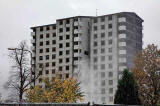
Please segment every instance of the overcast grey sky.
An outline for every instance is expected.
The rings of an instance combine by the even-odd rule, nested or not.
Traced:
[[[8,51],[7,50],[8,47],[15,47],[22,40],[27,40],[29,44],[31,38],[30,33],[31,32],[30,27],[33,26],[55,23],[56,19],[80,15],[91,15],[95,16],[96,14],[96,9],[98,9],[98,15],[110,14],[113,13],[125,11],[128,12],[133,12],[137,13],[140,17],[144,19],[144,24],[143,22],[144,30],[143,29],[144,36],[143,40],[144,42],[144,46],[147,44],[151,43],[155,43],[155,44],[160,46],[160,26],[159,28],[160,22],[160,0],[0,0],[0,73],[1,71],[0,76],[1,80],[0,81],[0,86],[6,77],[7,79],[6,73],[8,73],[11,68],[10,67],[9,61],[7,55]]]

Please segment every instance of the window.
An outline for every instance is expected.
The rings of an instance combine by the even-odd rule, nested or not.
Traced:
[[[104,78],[105,76],[105,72],[101,72],[101,78]]]
[[[97,18],[94,18],[94,23],[97,23]]]
[[[49,60],[49,55],[46,55],[46,60]]]
[[[46,30],[50,30],[50,27],[48,26],[47,25]]]
[[[56,25],[51,27],[53,28],[51,29],[56,29]]]
[[[56,40],[52,40],[52,44],[56,44]]]
[[[63,61],[63,59],[59,59],[59,63],[62,63]]]
[[[112,40],[109,40],[108,43],[110,46],[112,44]]]
[[[58,74],[57,76],[60,80],[62,78],[62,74]]]
[[[108,24],[108,28],[112,28],[112,24]]]
[[[49,70],[45,70],[45,74],[49,74]]]
[[[39,56],[39,60],[43,60],[43,56]]]
[[[52,74],[55,74],[55,69],[52,69]]]
[[[104,22],[105,21],[105,17],[101,17],[101,22]]]
[[[59,21],[59,24],[62,25],[63,25],[63,20]]]
[[[63,51],[59,51],[59,56],[63,55]]]
[[[113,92],[113,88],[109,88],[109,93],[112,94]]]
[[[101,38],[104,38],[105,37],[105,33],[101,33]]]
[[[93,66],[94,70],[97,70],[99,68],[97,67],[99,66],[95,65]]]
[[[88,51],[84,51],[85,56],[86,55],[89,55]]]
[[[66,19],[66,24],[69,24],[70,22],[69,18],[67,21]]]
[[[105,48],[102,48],[101,51],[101,53],[105,53]]]
[[[46,52],[49,52],[49,48],[46,48]]]
[[[101,70],[104,70],[105,68],[105,64],[101,64]]]
[[[105,61],[105,56],[101,56],[101,61]]]
[[[110,62],[109,67],[110,70],[111,68],[112,70],[113,66]]]
[[[56,66],[56,63],[54,62],[52,62],[52,66]]]
[[[101,25],[101,29],[104,30],[105,29],[105,25]]]
[[[69,61],[69,58],[66,58],[66,63],[70,62]]]
[[[39,68],[42,68],[43,66],[43,64],[39,64]]]
[[[59,45],[59,48],[63,48],[63,44],[61,42]]]
[[[105,86],[105,80],[102,80],[101,82],[101,86]]]
[[[47,67],[49,67],[49,63],[48,62],[44,65]]]
[[[49,38],[49,33],[47,33],[46,36],[46,38]]]
[[[97,54],[97,49],[94,49],[93,52],[95,54]]]
[[[43,53],[43,49],[41,49],[40,48],[39,53]]]
[[[70,54],[70,51],[68,50],[66,50],[66,55]]]
[[[43,42],[40,42],[40,46],[43,46]]]
[[[92,58],[94,59],[94,62],[97,62],[98,61],[97,57]]]
[[[66,39],[70,39],[70,35],[66,35]]]
[[[55,59],[56,58],[56,54],[52,54],[52,59]]]
[[[42,81],[42,78],[39,78],[39,83],[43,82]]]
[[[110,15],[109,17],[108,15],[108,20],[112,20],[112,15]]]
[[[46,45],[49,45],[51,43],[48,41],[46,41]]]
[[[109,101],[112,102],[113,102],[113,97],[109,97]]]
[[[109,72],[108,76],[109,74],[109,77],[113,77],[113,72]]]
[[[99,44],[97,42],[94,42],[94,47],[95,47]]]
[[[112,32],[108,32],[108,37],[112,37]]]
[[[69,74],[67,72],[66,77],[67,78],[69,78]]]
[[[66,47],[70,47],[70,43],[66,43]]]
[[[98,38],[97,37],[97,34],[94,34],[94,39]]]
[[[111,53],[112,52],[112,48],[108,48],[108,52]]]
[[[70,31],[70,27],[66,27],[66,32],[69,31]]]
[[[59,71],[62,71],[62,66],[60,66],[59,69]]]
[[[56,37],[56,33],[54,33],[53,32],[52,37]]]
[[[43,27],[40,27],[40,31],[43,31]]]
[[[39,75],[42,75],[42,71],[39,71]]]
[[[109,85],[113,85],[113,80],[109,80]]]
[[[101,94],[105,94],[105,89],[103,87],[101,90]]]
[[[40,37],[40,39],[43,39],[43,34],[41,34]]]
[[[94,31],[97,31],[97,26],[94,26]]]
[[[108,60],[112,60],[112,56],[108,56]]]
[[[63,28],[59,28],[59,32],[62,33],[63,32]]]
[[[101,46],[104,46],[105,45],[105,41],[103,41],[105,40],[101,41]]]
[[[56,47],[53,47],[52,50],[52,52],[55,52],[56,51]]]
[[[69,70],[69,66],[66,66],[66,70]]]
[[[59,40],[63,40],[63,36],[59,36]]]

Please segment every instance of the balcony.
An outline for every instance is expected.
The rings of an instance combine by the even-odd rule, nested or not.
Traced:
[[[74,65],[78,65],[79,63],[79,61],[77,59],[75,62],[74,60]]]
[[[83,23],[81,22],[76,21],[75,23],[74,21],[74,26],[83,26]]]
[[[79,37],[74,37],[74,41],[81,41],[81,38]]]
[[[31,39],[31,42],[32,44],[35,43],[35,39]]]
[[[119,34],[119,39],[121,39],[126,38],[126,34]]]
[[[122,25],[123,26],[119,26],[119,30],[126,30],[126,26]]]
[[[78,45],[74,45],[74,49],[79,49],[81,47]]]
[[[126,22],[126,18],[124,17],[120,18],[118,18],[118,22]]]
[[[79,57],[79,53],[74,53],[74,57]]]
[[[34,37],[35,36],[35,32],[31,32],[31,36]]]
[[[74,32],[74,34],[82,33],[82,30],[75,29]]]

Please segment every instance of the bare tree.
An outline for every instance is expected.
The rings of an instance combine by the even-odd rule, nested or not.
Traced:
[[[28,58],[29,56],[28,47],[25,41],[22,41],[17,48],[12,49],[9,53],[9,58],[10,58],[13,65],[12,64],[12,69],[10,75],[10,76],[7,83],[5,84],[5,88],[7,88],[14,91],[16,93],[13,95],[18,95],[19,101],[20,102],[22,101],[24,93],[31,85],[37,78],[38,80],[39,75],[35,75],[31,80],[31,74],[32,76],[31,68],[33,68],[29,66],[31,66],[29,62],[30,59]]]

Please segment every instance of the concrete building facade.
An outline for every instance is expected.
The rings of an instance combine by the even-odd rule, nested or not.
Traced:
[[[55,24],[46,25],[33,27],[31,29],[33,30],[31,34],[33,38],[30,42],[34,45],[31,48],[33,52],[33,65],[37,68],[43,67],[44,71],[35,72],[41,75],[39,79],[36,83],[43,86],[42,79],[47,78],[51,80],[56,77],[63,78],[75,77],[79,77],[82,82],[83,87],[85,86],[87,100],[93,101],[99,103],[113,104],[114,100],[114,95],[117,88],[117,82],[121,75],[122,71],[126,68],[130,69],[134,66],[133,60],[137,52],[142,50],[142,36],[143,38],[142,29],[143,29],[142,24],[143,20],[139,16],[132,12],[123,12],[107,15],[93,17],[89,16],[79,16],[61,19],[58,19]]]

